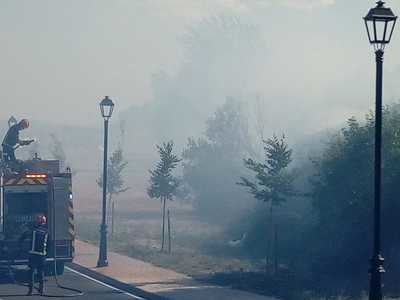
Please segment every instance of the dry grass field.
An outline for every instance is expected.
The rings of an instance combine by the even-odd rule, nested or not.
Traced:
[[[194,214],[190,205],[180,203],[176,201],[168,203],[171,214],[171,253],[161,252],[161,205],[159,201],[148,198],[145,192],[146,181],[142,179],[142,189],[134,188],[116,198],[115,231],[112,236],[109,227],[109,246],[113,251],[133,257],[201,279],[208,279],[219,273],[230,274],[261,273],[264,267],[263,261],[255,261],[244,258],[239,255],[238,250],[229,246],[229,239],[220,226],[202,221]],[[99,240],[99,229],[101,210],[101,192],[93,178],[81,173],[75,180],[75,204],[78,238],[95,243]],[[268,295],[262,280],[256,289],[254,282],[249,285],[245,279],[234,284],[220,279],[214,282]],[[343,297],[316,298],[310,295],[305,295],[301,297],[291,297],[286,299],[307,300],[368,300],[367,295],[358,299]],[[400,298],[384,298],[388,300],[400,300]]]
[[[127,199],[121,198],[116,210],[115,217],[114,234],[111,236],[111,229],[109,225],[109,245],[114,251],[145,260],[159,266],[166,267],[193,276],[202,276],[218,272],[226,272],[243,270],[254,271],[262,267],[262,262],[257,262],[236,258],[235,249],[231,249],[222,230],[219,226],[209,224],[198,219],[194,216],[189,206],[181,205],[174,203],[170,205],[171,223],[171,253],[168,253],[168,240],[166,244],[166,251],[161,252],[161,207],[158,201],[138,197],[135,204],[129,205]],[[98,234],[100,219],[100,211],[92,211],[87,210],[77,212],[77,233],[79,238],[91,241],[95,243],[98,241]]]

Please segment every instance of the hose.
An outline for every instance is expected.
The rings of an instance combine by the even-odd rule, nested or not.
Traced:
[[[69,294],[58,295],[46,294],[47,293],[42,294],[43,297],[54,298],[60,297],[61,298],[66,298],[82,296],[84,295],[84,292],[78,289],[70,287],[65,286],[59,283],[58,279],[57,270],[57,265],[56,244],[56,224],[55,220],[56,216],[55,211],[54,190],[52,194],[53,196],[53,203],[52,207],[53,217],[52,215],[53,223],[53,235],[52,233],[53,239],[52,238],[53,244],[53,263],[54,261],[53,268],[54,266],[53,273],[53,277],[58,288],[70,291],[75,293]],[[54,185],[53,178],[51,178],[52,184],[52,189],[54,189]]]
[[[59,283],[57,274],[56,273],[56,260],[54,263],[54,273],[53,277],[56,283],[57,287],[61,289],[71,291],[75,293],[70,294],[66,294],[56,295],[44,293],[41,296],[49,298],[68,298],[82,296],[84,295],[84,292],[78,289],[73,288],[65,286]]]
[[[69,294],[60,294],[54,295],[52,294],[44,293],[41,295],[42,297],[53,298],[70,298],[74,297],[83,296],[84,292],[78,289],[73,288],[65,286],[59,283],[57,273],[56,264],[56,260],[54,260],[54,268],[53,273],[54,271],[53,277],[58,288],[70,291],[75,293]],[[7,267],[8,271],[8,274],[13,284],[19,285],[21,286],[28,287],[28,284],[21,282],[17,280],[14,272],[11,266],[12,264],[12,259],[10,258],[6,261],[8,261]],[[0,294],[1,299],[2,298],[11,297],[15,297],[28,296],[25,294]],[[34,287],[37,291],[38,289]]]

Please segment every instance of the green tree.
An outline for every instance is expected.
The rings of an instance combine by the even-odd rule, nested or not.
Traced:
[[[115,205],[114,196],[127,191],[130,187],[126,187],[123,176],[123,172],[129,163],[124,159],[123,150],[119,145],[118,147],[111,155],[108,161],[107,170],[107,191],[109,207],[108,214],[108,223],[112,222],[111,223],[111,234],[115,233],[114,232],[114,223]],[[101,187],[103,186],[103,174],[101,173],[96,183]]]
[[[319,259],[311,261],[316,276],[321,273],[320,282],[326,286],[358,292],[365,285],[367,263],[372,253],[374,184],[374,137],[375,129],[374,114],[368,113],[364,121],[359,122],[355,117],[349,119],[346,126],[338,133],[330,137],[329,141],[321,156],[314,159],[315,173],[312,179],[313,190],[312,197],[314,211],[317,218],[312,234],[314,240],[310,246],[314,252],[312,256]],[[398,201],[400,176],[400,104],[394,104],[383,109],[382,170],[382,191],[381,195],[382,211],[382,253],[385,259],[390,262],[384,266],[388,271],[385,281],[386,288],[398,291],[398,283],[397,279],[400,274],[399,252],[400,248],[400,241],[398,237],[400,202]]]
[[[255,198],[264,202],[269,202],[270,206],[270,237],[267,249],[266,262],[268,267],[272,241],[273,231],[273,207],[281,204],[287,200],[287,198],[295,195],[293,185],[294,176],[287,169],[291,161],[292,151],[288,146],[283,135],[280,139],[275,135],[271,138],[263,141],[264,145],[265,159],[263,162],[258,162],[250,158],[244,160],[245,167],[254,173],[255,173],[255,179],[248,179],[245,177],[241,177],[241,181],[238,184],[246,187],[253,196]]]
[[[227,98],[225,103],[215,111],[215,112],[207,121],[205,135],[197,139],[190,137],[182,154],[183,160],[183,182],[188,191],[196,212],[200,217],[205,218],[209,221],[222,222],[230,222],[237,214],[241,214],[244,207],[248,207],[242,199],[247,195],[236,185],[237,175],[244,169],[241,157],[251,152],[251,144],[248,132],[246,119],[244,116],[241,102],[233,98]]]
[[[165,220],[166,204],[166,200],[173,200],[173,198],[176,194],[179,183],[179,179],[172,174],[173,171],[181,160],[173,152],[173,141],[170,141],[161,145],[156,145],[156,147],[160,157],[160,160],[157,164],[154,170],[149,170],[150,176],[150,186],[147,191],[149,196],[152,198],[160,199],[163,208],[162,217],[162,235],[161,251],[165,250],[164,249],[165,239]]]

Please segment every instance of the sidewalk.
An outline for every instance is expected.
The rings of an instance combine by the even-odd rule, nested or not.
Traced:
[[[98,248],[86,242],[76,240],[75,246],[76,248],[76,254],[74,262],[82,266],[102,274],[113,278],[124,283],[131,284],[142,290],[156,294],[170,299],[183,300],[211,300],[215,299],[222,300],[277,300],[272,298],[258,295],[242,291],[216,286],[203,284],[194,280],[188,276],[166,269],[161,268],[148,263],[112,252],[108,252],[108,257],[109,267],[96,268],[98,253]]]

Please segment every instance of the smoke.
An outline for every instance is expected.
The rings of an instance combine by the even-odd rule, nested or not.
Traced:
[[[282,3],[285,6],[298,9],[310,11],[313,9],[325,6],[329,6],[334,5],[336,1],[334,0],[279,0],[274,2],[276,2]]]

